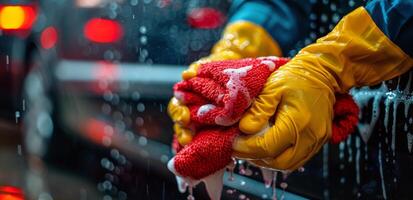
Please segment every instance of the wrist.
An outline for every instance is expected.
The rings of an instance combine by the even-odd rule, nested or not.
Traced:
[[[413,65],[413,60],[388,38],[376,25],[364,8],[359,8],[354,11],[343,18],[333,30],[323,38],[318,39],[316,43],[310,45],[302,49],[295,59],[301,64],[310,70],[317,72],[321,78],[326,79],[328,84],[336,92],[346,92],[354,86],[360,86],[375,85],[382,81],[396,77],[409,70]]]

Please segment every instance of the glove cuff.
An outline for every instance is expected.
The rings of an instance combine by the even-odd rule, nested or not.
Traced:
[[[366,10],[362,6],[343,18],[333,30],[329,34],[322,38],[318,39],[316,43],[310,45],[301,50],[294,60],[298,60],[301,64],[320,75],[321,79],[328,79],[327,83],[335,92],[346,92],[351,88],[355,86],[360,86],[373,85],[400,75],[409,70],[413,65],[413,59],[406,54],[385,35],[376,25]]]

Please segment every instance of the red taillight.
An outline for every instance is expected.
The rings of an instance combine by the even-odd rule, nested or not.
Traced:
[[[225,22],[226,18],[219,10],[212,8],[198,8],[191,10],[187,17],[188,22],[191,26],[195,28],[206,29],[212,29],[217,28],[223,24]]]
[[[84,28],[84,35],[88,40],[99,43],[111,43],[120,40],[123,35],[123,29],[121,25],[117,22],[112,20],[97,18],[93,18],[87,22]]]
[[[41,46],[45,49],[49,49],[55,46],[56,43],[58,39],[58,34],[56,28],[52,26],[50,26],[43,30],[40,37]]]
[[[11,186],[0,186],[0,200],[24,200],[24,198],[23,191],[19,188]]]
[[[31,6],[12,5],[9,5],[5,6],[0,6],[0,29],[5,30],[26,30],[31,28],[36,18],[36,10]]]

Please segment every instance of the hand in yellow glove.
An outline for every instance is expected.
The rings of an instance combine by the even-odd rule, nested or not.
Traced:
[[[184,81],[196,76],[200,64],[211,61],[238,59],[251,57],[270,56],[281,56],[281,51],[278,45],[266,31],[265,29],[260,26],[250,22],[244,21],[239,21],[228,25],[227,26],[224,31],[222,37],[214,46],[210,55],[197,61],[190,65],[190,67],[181,74]]]
[[[195,76],[200,65],[205,62],[221,60],[237,59],[249,57],[254,57],[274,55],[280,56],[281,52],[279,46],[265,30],[261,27],[252,23],[244,21],[239,21],[228,25],[224,31],[222,38],[215,44],[210,55],[199,60],[190,65],[189,69],[185,70],[182,74],[182,79],[187,80]],[[190,116],[189,109],[181,102],[175,98],[172,98],[168,106],[168,112],[174,123],[174,129],[178,142],[183,146],[189,143],[192,139],[192,132],[189,127],[190,121]]]
[[[387,38],[374,23],[364,8],[359,8],[343,18],[331,33],[301,50],[297,56],[270,76],[261,94],[257,97],[252,106],[242,118],[239,125],[241,131],[251,135],[236,138],[233,147],[236,157],[247,159],[259,166],[282,170],[294,170],[301,166],[313,156],[331,136],[331,129],[333,116],[334,92],[347,92],[351,87],[371,85],[393,78],[409,70],[413,65],[413,60]],[[262,133],[258,133],[267,126],[269,122],[275,123]],[[269,121],[273,115],[275,121]]]

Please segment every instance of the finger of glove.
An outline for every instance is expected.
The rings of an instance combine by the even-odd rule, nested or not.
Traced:
[[[177,123],[175,123],[173,127],[175,134],[176,137],[178,142],[181,146],[184,146],[188,144],[192,141],[192,131],[189,129],[185,128],[179,124]]]
[[[196,63],[191,64],[188,69],[184,70],[182,73],[182,79],[184,80],[188,80],[196,76],[197,74],[197,72],[200,66],[200,63],[194,62]]]
[[[255,134],[259,132],[268,124],[269,120],[275,113],[279,103],[281,99],[282,88],[271,79],[277,73],[273,73],[264,86],[262,91],[254,100],[251,106],[247,111],[242,117],[239,124],[239,127],[242,132],[248,134]]]
[[[295,118],[294,119],[298,128],[297,137],[293,146],[287,149],[278,156],[271,159],[265,160],[269,165],[276,169],[285,170],[294,170],[301,166],[311,158],[328,140],[331,135],[332,110],[331,99],[325,98],[323,94],[316,91],[312,92],[306,91],[307,97],[305,101],[292,101],[292,105],[300,106],[300,112],[294,114]],[[292,97],[296,97],[295,99],[300,99],[293,94],[289,99],[293,99]],[[288,106],[292,108],[296,106]],[[305,121],[308,123],[301,123]],[[300,93],[296,94],[300,96]]]
[[[241,136],[235,139],[233,147],[237,155],[252,159],[265,158],[273,158],[277,156],[287,148],[297,143],[298,134],[302,132],[309,123],[311,115],[308,108],[303,100],[298,98],[292,91],[285,91],[286,94],[278,107],[278,110],[275,116],[274,124],[269,130],[265,131],[263,135],[257,134],[250,136]]]
[[[268,159],[264,159],[264,162],[269,166],[274,169],[283,170],[287,170],[292,171],[297,169],[302,166],[310,159],[311,159],[314,154],[316,154],[323,145],[326,140],[322,139],[323,140],[318,140],[314,134],[307,132],[309,131],[305,131],[300,133],[294,146],[288,148],[283,152],[276,157]],[[324,130],[319,130],[322,131]]]
[[[262,134],[257,134],[249,136],[240,136],[235,139],[233,147],[236,156],[244,158],[251,159],[271,158],[275,157],[281,153],[287,148],[293,145],[296,139],[298,130],[296,123],[298,122],[295,120],[294,116],[296,112],[286,111],[287,107],[281,104],[280,106],[281,108],[277,114],[275,118],[275,124],[267,130]],[[307,123],[304,120],[303,123]]]
[[[186,126],[187,125],[189,124],[190,120],[190,112],[189,108],[182,104],[179,100],[174,97],[170,100],[170,101],[168,105],[168,113],[174,122],[179,123]]]

